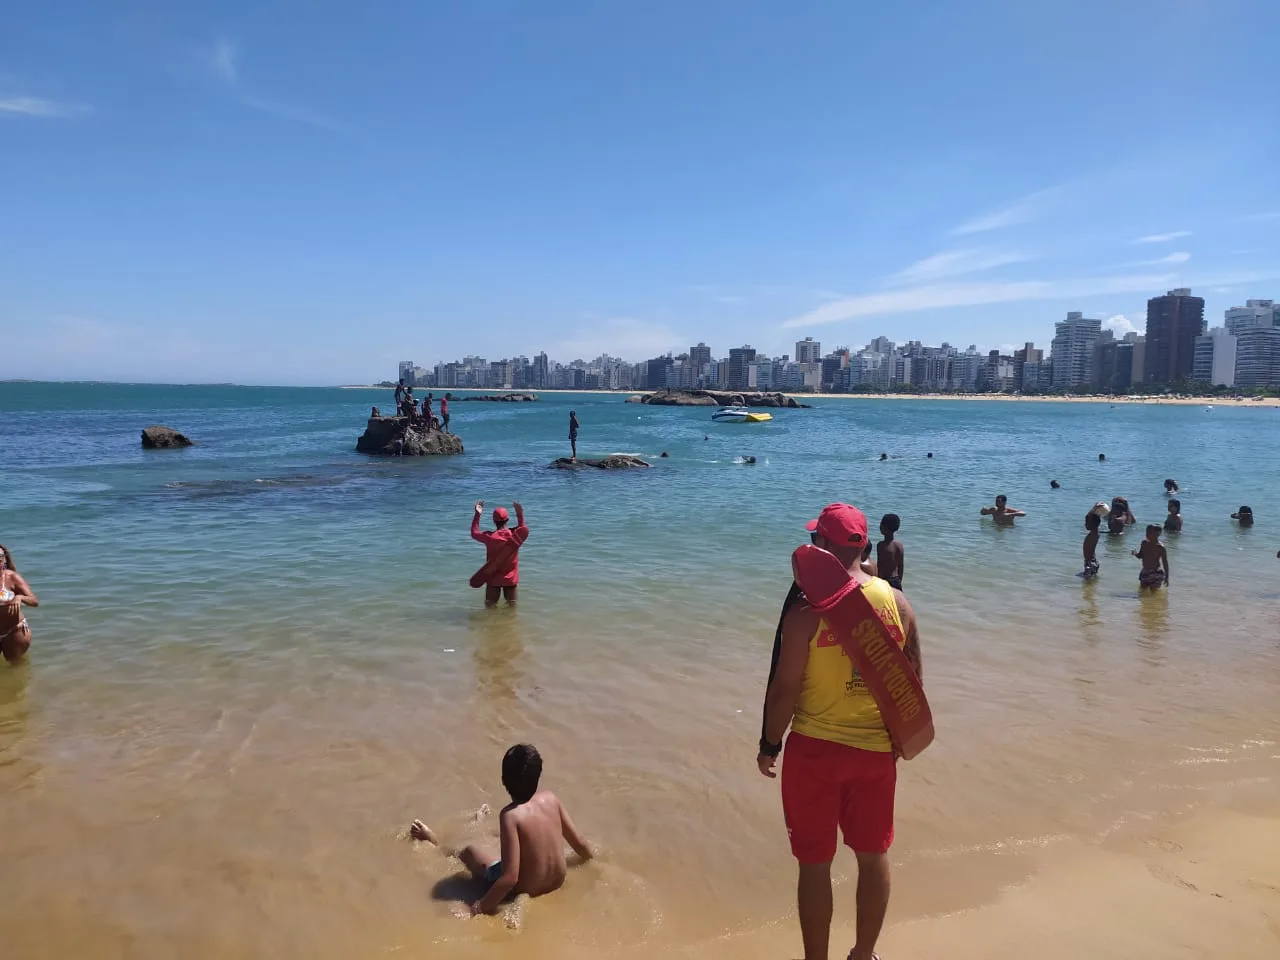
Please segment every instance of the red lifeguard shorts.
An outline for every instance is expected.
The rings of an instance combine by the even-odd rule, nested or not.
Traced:
[[[784,816],[794,857],[801,863],[826,863],[834,859],[837,847],[837,826],[843,833],[845,844],[857,853],[887,853],[894,836],[894,804],[896,781],[896,759],[892,752],[868,751],[791,732],[787,740],[780,779]]]

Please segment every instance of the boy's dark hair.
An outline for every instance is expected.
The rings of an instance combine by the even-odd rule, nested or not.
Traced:
[[[1148,524],[1146,530],[1148,536],[1154,532],[1158,535],[1161,531],[1161,527],[1157,524]]]
[[[1176,499],[1170,499],[1168,503],[1171,513],[1176,513],[1180,512],[1180,500]]]
[[[529,744],[519,744],[510,748],[504,756],[502,767],[502,783],[515,803],[527,803],[537,791],[542,770],[542,759],[536,748]]]
[[[1099,529],[1101,524],[1101,517],[1096,513],[1092,511],[1086,515],[1085,522],[1086,529],[1090,531],[1095,531]]]
[[[880,525],[881,531],[889,534],[896,533],[900,528],[901,521],[899,516],[892,513],[883,515]]]
[[[1007,496],[1003,494],[997,495],[995,499],[997,503],[1002,501],[1007,502]]]

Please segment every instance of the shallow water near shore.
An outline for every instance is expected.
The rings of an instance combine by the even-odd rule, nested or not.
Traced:
[[[390,405],[389,391],[0,384],[0,536],[41,598],[28,662],[0,669],[1,925],[16,957],[663,956],[793,922],[793,879],[775,784],[754,772],[755,742],[774,626],[804,522],[831,499],[903,516],[907,592],[919,614],[938,743],[900,771],[894,920],[971,907],[1028,874],[1040,850],[1103,840],[1149,818],[1206,804],[1233,783],[1273,785],[1280,768],[1280,494],[1280,410],[1248,408],[815,400],[815,410],[779,411],[768,425],[712,424],[707,408],[649,408],[608,396],[545,395],[537,404],[457,403],[451,412],[467,454],[442,460],[373,460],[353,453],[371,404]],[[602,858],[572,871],[565,892],[526,905],[519,925],[453,919],[457,864],[402,838],[409,820],[421,816],[451,842],[491,837],[495,821],[468,822],[479,803],[501,807],[500,754],[518,739],[537,743],[546,761],[544,785],[559,792]],[[1165,516],[1164,477],[1179,480],[1185,532],[1168,538],[1172,589],[1138,596],[1137,531],[1100,543],[1101,577],[1080,581],[1082,516],[1094,501],[1126,494],[1141,525]],[[466,535],[475,499],[494,505],[522,500],[533,534],[523,553],[520,607],[487,611],[465,582],[484,557]],[[568,409],[581,419],[580,454],[639,453],[653,469],[622,474],[546,470],[566,449]],[[178,451],[141,451],[137,433],[156,421],[188,433],[199,445]],[[977,512],[999,492],[1030,516],[998,530]],[[1260,518],[1244,531],[1227,518],[1243,502]],[[837,919],[852,915],[852,889],[837,892]]]

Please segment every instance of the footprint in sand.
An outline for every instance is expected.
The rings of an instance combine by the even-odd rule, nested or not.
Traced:
[[[1170,840],[1154,837],[1149,837],[1144,840],[1145,843],[1167,853],[1179,853],[1183,851],[1183,847],[1179,844]]]
[[[1152,876],[1159,880],[1193,892],[1198,892],[1198,888],[1192,883],[1178,876],[1165,868],[1154,865],[1148,865],[1148,869]]]

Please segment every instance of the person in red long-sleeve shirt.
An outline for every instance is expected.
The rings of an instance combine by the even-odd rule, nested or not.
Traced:
[[[496,507],[493,513],[495,531],[480,531],[480,521],[484,504],[479,500],[475,506],[471,530],[472,538],[484,544],[487,552],[486,566],[476,576],[484,578],[486,607],[496,606],[501,595],[510,604],[514,604],[517,598],[518,574],[518,554],[520,546],[527,540],[530,531],[525,522],[521,504],[513,502],[517,523],[514,529],[508,527],[509,515],[505,507]]]

